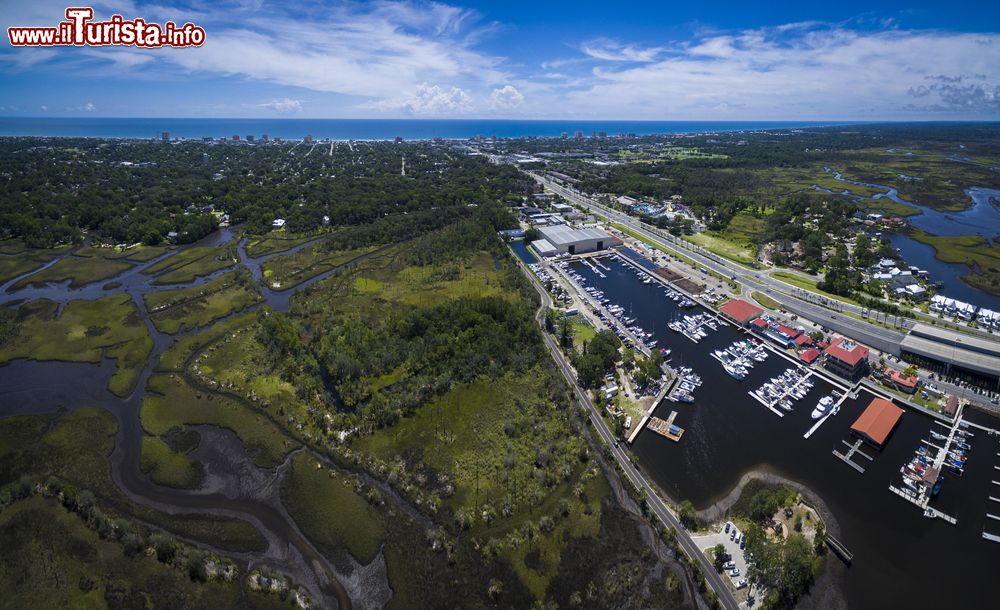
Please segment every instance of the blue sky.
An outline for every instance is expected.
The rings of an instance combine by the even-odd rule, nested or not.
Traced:
[[[207,30],[207,42],[200,48],[154,50],[130,48],[11,48],[5,38],[0,47],[0,116],[70,116],[472,118],[723,120],[911,120],[1000,119],[1000,2],[913,2],[901,4],[870,2],[650,2],[646,3],[526,0],[475,3],[362,2],[238,0],[221,2],[102,0],[91,3],[100,19],[115,13],[155,21],[195,22]],[[7,1],[0,17],[2,27],[57,24],[67,4],[49,0]]]

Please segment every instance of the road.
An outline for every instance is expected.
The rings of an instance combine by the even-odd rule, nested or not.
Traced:
[[[587,410],[591,421],[600,438],[612,449],[612,454],[624,473],[636,488],[644,491],[649,509],[662,522],[676,531],[679,544],[685,553],[698,561],[707,583],[714,591],[723,607],[732,610],[740,608],[739,603],[707,557],[701,552],[695,542],[660,498],[655,488],[632,463],[627,451],[618,445],[614,436],[586,391],[578,385],[574,371],[554,339],[544,330],[544,318],[546,310],[553,304],[550,296],[531,271],[527,269],[523,262],[517,259],[520,267],[541,297],[541,305],[536,315],[537,320],[542,329],[542,335],[546,346],[570,387]]]
[[[650,229],[646,224],[635,218],[606,206],[572,189],[567,188],[548,179],[528,172],[534,179],[550,190],[579,206],[596,210],[611,221],[627,227],[648,242],[691,259],[700,265],[726,278],[732,279],[742,285],[744,293],[748,295],[750,291],[759,291],[779,301],[790,311],[847,336],[885,352],[897,354],[904,333],[865,322],[849,316],[846,312],[862,315],[863,308],[817,295],[772,277],[764,272],[750,269],[712,254],[667,233]],[[905,329],[914,323],[909,320],[901,320]],[[838,310],[832,312],[827,306]]]

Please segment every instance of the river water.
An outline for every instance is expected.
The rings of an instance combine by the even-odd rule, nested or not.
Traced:
[[[173,250],[154,260],[137,264],[116,276],[70,291],[68,282],[30,286],[14,291],[9,289],[28,273],[0,285],[0,304],[44,298],[63,305],[73,299],[94,299],[113,294],[128,293],[136,304],[154,345],[133,392],[124,398],[107,391],[107,383],[116,370],[114,360],[104,359],[98,364],[47,361],[15,360],[0,368],[0,417],[44,413],[84,406],[102,406],[111,412],[119,421],[114,450],[110,458],[113,481],[134,501],[171,514],[213,514],[246,520],[260,531],[269,544],[265,552],[239,555],[253,564],[267,564],[291,575],[297,583],[307,588],[319,605],[350,607],[349,595],[340,581],[344,579],[301,533],[281,505],[277,485],[282,475],[281,469],[265,472],[251,467],[232,467],[251,463],[244,447],[233,435],[201,427],[203,441],[214,444],[192,452],[192,457],[202,459],[208,470],[210,487],[197,490],[172,489],[154,484],[139,468],[139,449],[143,433],[139,419],[142,396],[161,354],[175,338],[199,329],[189,329],[177,335],[162,334],[151,323],[142,295],[162,290],[199,285],[233,269],[220,270],[182,285],[155,286],[155,277],[141,272],[162,258],[174,255]],[[263,302],[278,310],[287,310],[291,296],[338,271],[336,267],[283,292],[262,287]],[[287,251],[250,259],[242,242],[238,243],[239,264],[248,268],[258,281],[263,263],[274,256],[291,254],[314,243],[310,241]],[[237,239],[234,229],[222,229],[196,245],[220,246]],[[367,593],[381,599],[388,590],[387,582],[378,585],[374,579]],[[246,472],[252,473],[254,481],[270,480],[270,485],[246,484]],[[353,565],[354,570],[370,568],[378,572],[381,555],[368,567]],[[358,578],[352,579],[352,594],[358,596]],[[113,281],[117,284],[109,290],[104,287]],[[346,264],[375,254],[377,250]]]
[[[943,212],[900,198],[897,189],[883,185],[847,180],[838,172],[834,172],[834,179],[853,184],[886,190],[871,197],[876,202],[883,198],[918,209],[920,213],[906,218],[910,225],[935,235],[953,236],[968,235],[979,235],[991,242],[1000,236],[1000,189],[976,187],[965,190],[972,204],[964,210],[956,212]],[[944,286],[939,292],[947,297],[995,310],[1000,310],[1000,295],[994,295],[966,283],[961,278],[972,271],[967,265],[942,262],[934,257],[934,248],[902,234],[892,234],[890,238],[893,247],[897,247],[908,265],[914,265],[930,272],[932,281],[944,281]],[[867,199],[858,196],[858,200]]]
[[[805,485],[824,501],[840,526],[839,538],[854,554],[853,567],[834,571],[837,582],[851,608],[982,606],[994,593],[991,580],[1000,551],[1000,545],[981,539],[983,529],[1000,534],[1000,523],[985,518],[987,509],[1000,514],[1000,506],[988,500],[990,483],[1000,444],[977,431],[965,476],[947,475],[940,496],[932,505],[958,519],[958,526],[924,518],[919,509],[887,491],[890,483],[900,486],[899,470],[931,428],[941,428],[927,416],[908,410],[881,453],[865,450],[877,456],[862,475],[832,455],[850,436],[849,427],[871,400],[869,393],[848,401],[807,440],[802,436],[814,423],[809,414],[820,397],[832,389],[828,383],[819,381],[804,400],[795,403],[794,410],[782,419],[746,394],[792,364],[774,354],[754,367],[744,381],[731,378],[710,353],[744,336],[735,327],[722,327],[697,344],[666,327],[678,310],[656,284],[643,284],[632,269],[616,259],[605,259],[604,279],[582,264],[574,269],[623,308],[659,341],[658,346],[672,348],[672,365],[692,366],[705,382],[694,392],[695,404],[663,402],[654,414],[664,420],[676,409],[676,423],[687,431],[678,444],[645,429],[632,447],[642,467],[672,499],[689,499],[701,510],[728,494],[745,472],[757,469],[770,471]],[[1000,421],[974,412],[968,419],[996,427]],[[705,311],[699,307],[680,314]]]

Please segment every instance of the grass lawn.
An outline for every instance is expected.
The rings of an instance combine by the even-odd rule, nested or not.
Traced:
[[[582,353],[583,345],[584,342],[588,342],[596,336],[596,329],[588,323],[580,321],[574,321],[571,326],[573,335],[573,343],[575,348]]]
[[[144,430],[149,434],[162,435],[175,427],[183,429],[188,424],[211,424],[231,429],[237,434],[254,456],[255,463],[262,467],[273,467],[280,463],[285,455],[299,444],[289,438],[268,418],[251,407],[229,397],[199,391],[188,385],[176,374],[158,374],[151,377],[148,384],[149,393],[144,397],[141,410],[141,420]]]
[[[85,258],[67,257],[60,260],[50,267],[42,271],[24,278],[11,287],[15,290],[31,285],[39,285],[49,282],[58,283],[70,280],[70,288],[74,289],[113,277],[131,268],[131,264],[126,262],[96,258]]]
[[[194,608],[227,608],[240,606],[241,596],[239,581],[199,583],[191,580],[185,571],[159,562],[155,557],[141,553],[133,557],[126,556],[120,543],[106,540],[87,527],[81,517],[68,511],[54,499],[34,497],[17,503],[0,513],[0,566],[0,583],[12,608],[110,608],[109,600],[124,607],[146,607],[152,602]]]
[[[781,304],[770,297],[760,292],[755,291],[751,293],[752,298],[762,306],[769,309],[774,310],[781,309]]]
[[[18,240],[1,240],[0,246],[0,283],[4,283],[18,276],[36,269],[66,251],[70,246],[52,249],[30,249],[25,247],[23,243]]]
[[[170,487],[189,489],[198,487],[203,477],[202,470],[182,452],[176,452],[159,437],[144,436],[142,440],[140,459],[140,469],[149,476],[154,483]]]
[[[239,311],[260,301],[260,297],[254,285],[249,282],[240,282],[237,272],[230,272],[199,286],[150,293],[144,296],[147,309],[156,328],[162,332],[173,334],[183,329],[191,329],[204,326],[235,311]]]
[[[44,481],[52,476],[72,484],[81,490],[89,490],[94,493],[102,510],[128,515],[178,535],[198,540],[223,549],[241,552],[264,549],[265,541],[257,530],[244,521],[206,515],[170,515],[133,503],[112,481],[108,457],[114,449],[114,438],[117,428],[116,420],[108,411],[98,408],[80,408],[60,416],[40,415],[12,417],[0,420],[0,462],[5,466],[0,471],[0,486],[12,482],[23,476],[35,481]]]
[[[385,533],[381,523],[366,500],[355,491],[356,480],[347,474],[323,467],[308,453],[300,452],[292,459],[291,466],[282,483],[282,500],[289,513],[305,534],[328,556],[335,556],[337,550],[345,548],[359,562],[366,565],[374,559],[385,539]]]
[[[57,304],[46,300],[37,300],[21,306],[19,313],[22,318],[18,335],[0,347],[0,364],[18,358],[98,363],[103,354],[116,360],[117,369],[109,384],[109,389],[121,397],[128,394],[134,386],[152,348],[152,341],[129,294],[117,294],[94,300],[78,300],[69,302],[56,318]]]
[[[143,270],[143,274],[156,275],[155,284],[169,284],[190,282],[197,278],[231,266],[239,262],[234,246],[231,244],[223,247],[197,246],[181,249],[172,255]]]
[[[744,265],[753,265],[755,261],[754,255],[756,248],[740,245],[722,236],[721,232],[704,232],[686,236],[682,238],[719,256]]]

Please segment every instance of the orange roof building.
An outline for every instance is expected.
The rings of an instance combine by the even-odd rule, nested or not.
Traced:
[[[733,299],[724,304],[721,308],[721,312],[733,319],[741,325],[745,325],[753,319],[758,317],[763,313],[763,309],[741,299]]]
[[[851,430],[866,440],[878,447],[882,447],[902,416],[903,410],[890,401],[880,398],[874,398],[866,409],[852,425]]]
[[[906,375],[901,372],[894,369],[891,369],[888,373],[888,378],[893,385],[899,390],[908,393],[914,393],[917,388],[919,380],[917,376]]]

